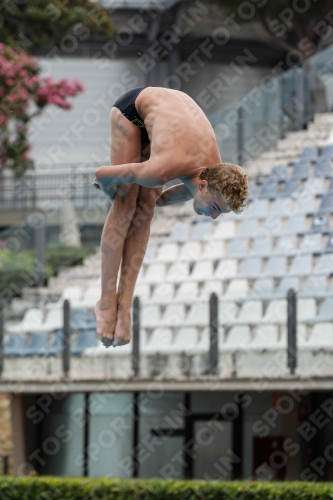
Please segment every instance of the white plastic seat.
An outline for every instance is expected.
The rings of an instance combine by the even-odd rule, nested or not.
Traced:
[[[308,320],[310,318],[314,317],[316,314],[316,303],[315,299],[311,298],[306,298],[308,299],[298,299],[297,304],[297,319],[300,323],[301,322]]]
[[[260,257],[251,257],[243,260],[239,271],[237,276],[240,278],[256,278],[261,274],[262,266],[262,261]]]
[[[219,259],[223,257],[225,253],[225,243],[223,240],[219,239],[211,239],[206,243],[203,251],[201,257],[200,255],[200,259]]]
[[[211,294],[214,293],[219,297],[222,298],[223,290],[223,284],[221,280],[211,279],[206,281],[205,281],[202,288],[200,293],[199,298],[200,299],[208,300]]]
[[[312,275],[307,278],[305,285],[299,295],[300,296],[311,296],[322,297],[326,295],[327,289],[327,280],[326,275]]]
[[[315,195],[308,191],[304,190],[294,201],[293,215],[302,215],[311,214],[316,211],[315,202]],[[303,189],[307,189],[306,184]],[[320,181],[324,180],[318,178],[319,182]],[[312,178],[309,183],[311,183]]]
[[[223,299],[225,300],[238,298],[242,297],[246,297],[248,295],[249,289],[248,280],[246,279],[233,279],[235,280],[231,280],[222,298]]]
[[[184,326],[200,326],[207,327],[209,324],[209,302],[199,302],[192,305],[190,310],[185,321],[184,322]]]
[[[225,239],[229,239],[234,237],[236,233],[236,226],[235,221],[231,220],[221,220],[223,221],[217,223],[214,231],[213,236],[214,238]]]
[[[101,296],[101,286],[99,285],[97,286],[91,286],[86,289],[84,293],[81,301],[79,301],[78,306],[81,307],[86,307],[91,308],[95,306],[98,300],[100,300]]]
[[[175,300],[181,302],[187,302],[192,301],[197,299],[198,297],[199,290],[198,283],[193,281],[194,282],[187,282],[181,283],[181,284],[175,295]]]
[[[207,260],[203,261],[200,261],[195,264],[189,277],[188,280],[204,281],[207,279],[211,278],[214,276],[213,267],[213,261],[211,260]]]
[[[142,283],[158,283],[165,280],[166,270],[166,265],[162,263],[151,263],[153,264],[149,264],[147,269],[142,279],[141,280]]]
[[[58,308],[55,308],[47,311],[44,322],[30,330],[32,332],[50,332],[54,330],[59,329],[63,327],[64,314],[62,306]]]
[[[168,352],[173,353],[182,353],[190,354],[197,350],[198,342],[198,329],[194,327],[184,327],[179,329],[176,333],[175,338],[173,343],[169,348]]]
[[[188,241],[189,237],[190,230],[190,226],[188,223],[184,222],[176,222],[172,228],[171,232],[168,238],[169,243],[170,242],[184,242]]]
[[[249,293],[250,298],[265,298],[268,296],[272,295],[274,291],[274,282],[272,278],[258,278],[255,282],[252,288]]]
[[[159,323],[160,323],[161,327],[177,327],[181,326],[185,324],[185,320],[186,314],[185,309],[185,305],[181,303],[176,304],[171,304],[167,305]]]
[[[226,253],[226,256],[230,258],[242,258],[246,257],[249,253],[249,243],[248,238],[234,238],[230,243],[229,247]]]
[[[232,278],[237,275],[238,264],[236,259],[221,259],[215,271],[214,276],[216,278],[223,279],[227,279]]]
[[[284,256],[274,256],[269,259],[267,263],[263,272],[264,276],[271,277],[281,277],[285,276],[287,264],[286,259]]]
[[[312,348],[333,348],[333,323],[318,323],[315,324],[309,337],[305,345]]]
[[[150,298],[150,285],[147,283],[139,283],[137,282],[135,286],[134,295],[134,296],[138,296],[141,300],[146,300]]]
[[[189,279],[189,262],[183,261],[178,261],[171,264],[171,265],[166,274],[165,279],[166,281],[174,283],[180,283],[184,281]]]
[[[244,350],[248,349],[251,343],[251,339],[250,328],[244,325],[238,325],[231,328],[227,334],[226,338],[224,343],[219,346],[219,351],[230,350]]]
[[[296,256],[293,261],[289,271],[288,272],[288,276],[295,275],[300,276],[304,276],[312,274],[312,255],[310,254],[302,254]]]
[[[191,241],[184,243],[184,244],[181,249],[179,255],[178,260],[192,261],[196,261],[200,257],[202,249],[202,243],[199,241]]]
[[[21,322],[15,325],[6,326],[6,330],[12,333],[23,333],[32,331],[36,331],[35,329],[42,324],[43,318],[43,310],[36,308],[31,308],[25,312]]]
[[[154,329],[147,343],[142,348],[142,354],[151,354],[167,352],[172,344],[173,340],[172,329],[168,328],[159,327]]]
[[[164,282],[157,285],[156,286],[151,296],[151,301],[156,302],[162,303],[169,300],[173,300],[174,298],[175,293],[174,288],[174,283]]]
[[[174,242],[175,243],[165,243],[161,245],[158,249],[157,258],[156,256],[155,262],[173,262],[177,260],[179,252],[179,248],[178,243]]]
[[[233,323],[240,324],[255,324],[260,323],[263,313],[263,308],[261,300],[252,300],[244,302],[239,314],[234,320]]]
[[[64,289],[60,298],[57,302],[48,304],[46,306],[47,309],[54,307],[55,308],[62,307],[63,305],[64,300],[68,299],[72,306],[73,304],[78,305],[82,296],[82,291],[81,287],[77,286],[71,286]]]
[[[236,315],[237,309],[236,303],[231,301],[224,301],[219,303],[218,312],[218,323],[223,326],[225,325],[232,324],[234,321]]]
[[[160,306],[157,304],[143,304],[142,308],[141,309],[141,326],[144,328],[153,328],[160,324],[161,315]]]
[[[287,322],[287,300],[272,300],[269,304],[262,320],[263,323],[279,323],[279,324]]]
[[[278,329],[277,325],[268,324],[266,325],[261,325],[256,328],[255,334],[253,340],[251,344],[251,349],[259,350],[274,349],[278,348]]]

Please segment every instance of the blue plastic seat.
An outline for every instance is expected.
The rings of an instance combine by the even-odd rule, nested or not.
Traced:
[[[318,159],[317,164],[314,171],[314,177],[318,177],[331,178],[333,174],[332,170],[331,161],[328,157],[322,158],[322,157]]]
[[[287,235],[288,234],[295,234],[304,233],[306,230],[306,223],[305,216],[303,215],[295,215],[288,220],[285,228],[283,232],[283,234]]]
[[[273,295],[274,299],[286,298],[289,289],[293,289],[298,292],[300,288],[300,282],[299,277],[293,276],[292,277],[288,276],[282,279],[276,290]]]
[[[257,257],[251,257],[243,260],[239,272],[237,276],[239,278],[257,278],[261,273],[262,267],[261,258]]]
[[[333,193],[333,179],[330,183],[329,188],[328,186],[327,193],[325,194]]]
[[[10,357],[19,357],[24,356],[26,339],[25,338],[22,334],[16,334],[16,333],[11,335],[7,343],[4,348],[4,352],[5,356]]]
[[[291,182],[295,180],[306,180],[309,176],[309,167],[308,163],[302,162],[298,162],[300,163],[295,164],[290,180]]]
[[[227,252],[226,256],[232,258],[242,258],[246,257],[249,253],[249,246],[248,239],[246,238],[234,238],[231,242]]]
[[[252,181],[248,184],[249,191],[249,195],[248,200],[251,201],[255,199],[256,198],[257,188],[256,184]]]
[[[277,165],[279,166],[274,166],[270,174],[266,180],[280,182],[285,182],[287,178],[287,171],[286,167],[282,165]]]
[[[277,216],[273,217],[268,216],[264,222],[263,226],[257,236],[259,237],[268,236],[268,235],[273,236],[278,236],[281,234],[283,225],[282,220],[281,218]]]
[[[300,181],[297,179],[290,179],[285,185],[281,193],[280,192],[280,197],[284,198],[288,198],[298,193],[300,189]]]
[[[262,237],[258,237],[254,240],[252,248],[250,254],[252,256],[268,256],[271,254],[272,250],[272,241],[270,236],[265,236],[265,235]]]
[[[61,330],[57,330],[55,338],[52,345],[50,345],[48,354],[50,355],[48,356],[56,356],[61,355],[61,354],[63,350],[63,331]]]
[[[72,347],[70,351],[72,355],[82,355],[83,351],[87,348],[93,347],[96,345],[97,337],[96,330],[86,330],[79,334],[76,345]]]
[[[303,253],[321,253],[322,249],[322,237],[321,233],[312,233],[308,234],[305,234],[305,235],[300,247],[300,251]]]
[[[312,219],[312,224],[310,228],[310,232],[314,233],[318,232],[325,233],[323,234],[329,233],[330,229],[329,216],[326,214],[318,214]]]
[[[313,322],[329,322],[333,321],[333,297],[329,297],[324,300],[324,301],[321,306],[319,312],[315,318],[314,317]]]
[[[268,212],[268,200],[266,199],[257,199],[253,201],[253,202],[249,207],[248,211],[247,212],[247,218],[256,218],[258,219],[265,218]]]
[[[212,224],[210,221],[200,222],[202,221],[195,223],[193,229],[192,234],[189,239],[189,240],[193,241],[194,240],[202,240],[207,239],[211,236],[212,232]]]
[[[274,280],[271,278],[257,278],[252,288],[249,295],[252,298],[267,298],[267,297],[272,295],[274,291]]]
[[[288,256],[295,255],[297,252],[296,235],[290,235],[286,236],[281,236],[277,242],[273,252],[273,255],[284,255]]]
[[[30,342],[26,348],[24,352],[24,356],[46,356],[48,355],[49,347],[48,349],[49,338],[48,333],[36,333],[31,336]]]
[[[333,272],[333,255],[331,254],[325,253],[320,256],[315,266],[314,270],[314,274],[320,274],[331,275]]]
[[[321,154],[321,159],[322,157],[333,158],[333,145],[331,144],[325,146]]]
[[[252,237],[256,234],[258,226],[258,221],[255,219],[244,219],[241,224],[238,231],[237,236],[245,238],[246,237],[248,238]]]
[[[300,254],[302,255],[297,255],[294,260],[288,273],[288,275],[304,276],[309,275],[312,273],[312,255],[310,254]]]
[[[70,322],[71,328],[75,330],[87,328],[88,318],[88,309],[84,308],[79,308],[81,309],[75,309],[71,310],[71,315]]]
[[[326,295],[327,291],[327,280],[326,275],[320,275],[318,276],[314,275],[310,275],[307,279],[302,291],[298,293],[300,297],[322,297]]]
[[[318,210],[318,213],[322,214],[325,213],[333,213],[333,192],[328,192],[324,198],[322,200]]]
[[[285,276],[286,272],[287,265],[286,258],[283,256],[274,256],[269,259],[265,267],[263,274],[268,277],[281,277]]]
[[[332,232],[329,236],[324,252],[327,253],[333,253],[333,236]]]
[[[278,195],[277,182],[273,180],[266,180],[266,181],[263,185],[261,190],[259,194],[259,199],[264,199],[275,200]]]
[[[300,156],[300,160],[304,160],[313,161],[317,159],[318,155],[318,148],[315,146],[309,146],[304,148]]]

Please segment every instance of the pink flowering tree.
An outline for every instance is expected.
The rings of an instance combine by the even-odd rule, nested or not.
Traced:
[[[25,52],[19,49],[15,49],[0,43],[0,170],[6,167],[12,169],[16,177],[20,177],[27,169],[33,168],[33,162],[29,156],[30,147],[27,136],[29,123],[31,119],[39,115],[46,106],[52,104],[63,109],[72,109],[71,99],[84,90],[83,86],[79,81],[62,79],[54,83],[51,78],[40,78],[39,73],[39,68],[36,60]]]

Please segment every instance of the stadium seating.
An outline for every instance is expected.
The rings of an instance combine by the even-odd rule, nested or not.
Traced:
[[[265,375],[259,368],[272,362],[279,374],[286,373],[287,319],[288,311],[286,297],[290,288],[297,292],[297,332],[299,355],[299,370],[306,370],[314,359],[321,360],[325,371],[325,359],[321,358],[323,349],[333,353],[333,228],[330,221],[333,210],[333,145],[320,149],[310,146],[304,149],[296,162],[275,166],[267,178],[251,184],[251,194],[248,206],[242,215],[232,213],[224,214],[215,221],[192,216],[180,220],[175,217],[170,232],[151,238],[135,289],[141,305],[140,324],[141,332],[140,347],[143,360],[143,373],[152,372],[159,358],[160,369],[177,375],[206,373],[209,345],[209,299],[212,292],[218,296],[218,345],[222,373],[228,373]],[[71,301],[71,353],[79,364],[87,356],[98,361],[99,357],[109,360],[114,370],[122,366],[130,367],[131,344],[115,350],[106,350],[96,338],[96,319],[92,311],[100,295],[100,280],[87,279],[83,286],[69,285],[64,287],[57,302],[49,302],[42,308],[27,308],[20,322],[6,325],[5,356],[20,360],[36,356],[60,357],[62,351],[63,302],[66,297]],[[100,255],[96,261],[96,268],[100,268]]]

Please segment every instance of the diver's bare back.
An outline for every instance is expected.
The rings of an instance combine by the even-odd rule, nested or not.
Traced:
[[[141,91],[136,100],[136,107],[145,124],[151,143],[151,155],[148,163],[154,163],[162,158],[167,169],[166,176],[174,179],[178,177],[195,175],[203,167],[221,163],[221,157],[219,153],[213,128],[201,108],[186,94],[180,91],[158,87],[147,87]]]

